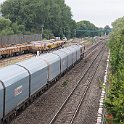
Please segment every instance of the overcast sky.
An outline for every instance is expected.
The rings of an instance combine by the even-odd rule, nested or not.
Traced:
[[[124,16],[124,0],[65,0],[67,4],[71,7],[73,15],[73,19],[75,19],[77,21],[84,20],[88,20],[95,24],[96,26],[103,27],[106,25],[110,25],[111,27],[111,22],[112,22],[116,19],[120,17]]]
[[[124,16],[124,0],[65,0],[66,4],[70,6],[72,11],[73,17],[73,19],[77,21],[84,20],[88,20],[95,24],[96,26],[103,27],[106,25],[111,25],[111,21],[112,22],[116,19],[120,17]],[[6,0],[0,0],[0,4],[1,3]]]
[[[0,4],[1,3],[6,0],[0,0]]]

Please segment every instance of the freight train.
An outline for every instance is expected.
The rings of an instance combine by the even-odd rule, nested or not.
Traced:
[[[5,47],[1,48],[0,49],[0,58],[6,58],[11,56],[15,56],[21,54],[30,52],[32,53],[36,53],[38,51],[42,52],[49,51],[49,50],[57,48],[63,46],[63,44],[66,42],[61,40],[59,41],[48,41],[50,42],[46,41],[48,42],[39,41],[35,41],[28,43],[22,44],[18,44]]]
[[[8,66],[0,69],[0,118],[1,122],[6,121],[4,120],[8,121],[11,117],[15,115],[24,107],[32,102],[36,97],[36,96],[41,94],[45,88],[46,88],[52,83],[56,81],[68,70],[72,67],[82,58],[83,58],[84,52],[84,46],[83,46],[76,44],[71,46],[57,50],[54,51],[50,53],[45,53],[37,57],[33,57],[27,60]]]

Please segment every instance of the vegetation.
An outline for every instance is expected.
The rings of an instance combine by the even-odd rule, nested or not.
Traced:
[[[18,25],[16,22],[14,23],[11,22],[10,19],[5,19],[4,17],[0,17],[0,36],[8,35],[19,34],[24,32],[25,31],[25,27],[22,25]]]
[[[80,38],[81,37],[86,37],[91,36],[89,37],[100,36],[106,34],[107,35],[111,32],[111,28],[107,25],[103,28],[99,28],[95,26],[95,25],[88,21],[84,20],[83,21],[77,22],[76,32],[76,36]]]
[[[64,87],[69,83],[68,80],[65,80],[62,84]]]
[[[112,114],[113,118],[113,122],[116,124],[124,124],[124,17],[118,19],[112,24],[113,28],[112,32],[110,36],[110,41],[109,43],[111,55],[111,68],[110,85],[110,89],[108,93],[107,99],[106,99],[105,103],[108,113]]]
[[[65,0],[6,0],[0,7],[0,11],[2,12],[2,16],[5,18],[0,18],[0,19],[2,22],[2,23],[6,22],[2,25],[6,25],[4,28],[0,28],[0,35],[22,34],[41,33],[42,33],[43,30],[43,37],[47,39],[55,37],[61,37],[61,38],[65,37],[69,38],[77,36],[78,37],[85,37],[89,36],[92,37],[97,35],[101,35],[105,33],[104,30],[103,28],[99,28],[97,27],[93,24],[86,20],[82,21],[76,23],[72,18],[72,15],[70,7],[65,4]],[[108,31],[108,27],[106,27],[105,30]],[[7,26],[6,23],[7,20],[8,22]],[[108,32],[106,33],[107,35],[108,33]]]
[[[51,35],[63,37],[64,34],[66,37],[70,37],[74,35],[74,30],[76,26],[76,23],[73,19],[72,21],[72,16],[70,8],[66,5],[64,0],[6,0],[1,6],[1,11],[3,15],[5,18],[9,18],[12,22],[20,24],[25,26],[26,31],[29,31],[33,33],[41,33],[42,31],[42,27],[44,27],[44,28],[47,33],[50,32]]]
[[[96,26],[88,21],[84,20],[85,21],[81,21],[77,23],[77,30],[76,28],[77,32],[76,30],[76,36],[79,37],[84,37],[93,36],[91,37],[98,35],[97,31],[98,29]]]
[[[111,31],[111,29],[107,24],[104,28],[104,34],[108,35]]]

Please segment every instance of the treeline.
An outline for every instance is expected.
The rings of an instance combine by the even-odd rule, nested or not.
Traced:
[[[49,36],[58,36],[62,37],[64,35],[68,37],[70,37],[74,35],[74,30],[76,27],[76,23],[72,18],[71,9],[66,5],[64,0],[6,0],[1,6],[1,10],[3,17],[4,17],[11,20],[12,22],[17,24],[19,25],[23,25],[25,28],[25,33],[41,33],[43,27],[44,29],[44,33],[49,34]]]
[[[103,34],[99,34],[97,33],[101,33],[103,32],[98,32],[99,27],[98,29],[95,25],[88,21],[84,20],[84,21],[77,22],[76,36],[79,37],[86,37],[90,36],[94,37],[93,36],[101,35]]]
[[[124,17],[118,19],[112,24],[113,28],[112,33],[111,32],[109,44],[111,55],[111,74],[109,82],[110,82],[110,90],[109,90],[107,98],[105,103],[106,105],[107,110],[109,114],[112,114],[113,118],[113,123],[118,124],[124,124]]]
[[[103,35],[105,30],[102,28],[98,28],[93,24],[88,21],[83,21],[76,23],[75,20],[72,19],[72,15],[70,7],[65,4],[65,0],[6,0],[1,6],[2,17],[0,19],[0,35],[4,35],[21,34],[25,34],[42,33],[42,29],[43,31],[43,36],[48,39],[48,38],[59,37],[66,37],[68,38],[77,36],[78,37],[85,37],[90,36]]]
[[[78,38],[83,37],[88,37],[88,36],[92,37],[97,36],[101,36],[106,34],[107,35],[111,32],[111,28],[107,25],[103,28],[99,28],[97,27],[92,23],[88,21],[84,20],[83,21],[77,22],[76,33],[76,37],[80,37]]]

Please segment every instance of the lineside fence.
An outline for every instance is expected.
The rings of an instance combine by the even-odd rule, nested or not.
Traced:
[[[41,34],[34,34],[32,35],[19,35],[5,36],[0,36],[0,46],[2,46],[12,44],[21,44],[26,42],[35,41],[40,41],[42,38]]]

